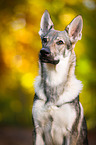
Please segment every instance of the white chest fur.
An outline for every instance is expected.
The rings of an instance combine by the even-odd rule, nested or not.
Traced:
[[[47,99],[44,92],[44,86],[42,86],[41,76],[39,76],[36,78],[35,85],[35,92],[39,99],[34,102],[32,112],[35,125],[37,137],[38,135],[36,142],[39,142],[35,145],[37,145],[41,142],[43,142],[42,135],[43,133],[48,138],[46,142],[48,142],[48,145],[52,145],[52,141],[54,142],[55,145],[61,145],[63,141],[64,136],[68,137],[67,138],[67,143],[68,141],[71,133],[72,127],[76,119],[76,113],[75,106],[70,105],[72,104],[68,104],[62,105],[63,103],[69,102],[76,98],[79,94],[82,88],[82,85],[80,81],[76,79],[77,78],[73,75],[67,82],[64,87],[64,91],[59,97],[57,101],[53,104],[49,104],[49,101],[47,104],[45,103]],[[56,105],[60,105],[62,106],[61,107],[57,107]],[[51,140],[51,139],[53,140],[49,142],[50,139]],[[44,143],[41,144],[44,145]],[[69,144],[68,142],[67,144]]]
[[[60,136],[60,133],[65,136],[65,135],[69,134],[72,128],[72,126],[75,120],[76,116],[76,112],[74,107],[68,104],[66,104],[61,107],[57,107],[53,105],[50,105],[46,104],[45,106],[45,102],[41,100],[38,100],[34,103],[32,112],[34,117],[35,123],[36,129],[37,127],[37,132],[39,131],[43,132],[44,130],[44,129],[48,128],[49,131],[49,128],[51,128],[51,136],[57,140],[56,138],[58,138],[58,131]],[[52,123],[50,127],[50,124],[50,119],[52,116]]]

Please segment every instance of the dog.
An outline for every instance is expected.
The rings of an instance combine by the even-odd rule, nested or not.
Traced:
[[[81,39],[82,34],[83,22],[82,17],[83,16],[79,15],[73,19],[71,23],[66,27],[64,31],[59,31],[54,29],[54,26],[49,13],[46,9],[41,19],[39,35],[40,35],[42,43],[42,49],[40,50],[39,57],[39,76],[37,76],[35,83],[35,93],[32,111],[34,126],[35,137],[35,141],[34,144],[37,145],[88,145],[87,134],[87,128],[85,118],[83,112],[83,108],[80,102],[79,101],[79,94],[82,89],[82,85],[81,81],[77,80],[75,74],[76,58],[74,50],[75,45],[77,41]]]

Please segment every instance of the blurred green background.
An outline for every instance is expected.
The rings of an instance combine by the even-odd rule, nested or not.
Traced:
[[[5,125],[10,126],[32,126],[32,122],[31,120],[32,116],[31,113],[33,101],[34,93],[34,89],[33,85],[34,85],[35,78],[38,74],[38,54],[41,48],[41,42],[40,38],[38,34],[40,24],[40,20],[43,13],[46,8],[50,14],[56,29],[60,30],[64,30],[65,28],[70,22],[74,17],[80,14],[82,15],[84,21],[83,34],[82,40],[76,44],[75,50],[77,57],[77,61],[76,74],[77,78],[81,80],[84,86],[82,91],[80,95],[80,100],[83,105],[88,127],[88,129],[96,128],[96,50],[95,46],[96,40],[96,5],[95,0],[41,0],[43,1],[37,0],[0,0],[0,124],[1,126]]]

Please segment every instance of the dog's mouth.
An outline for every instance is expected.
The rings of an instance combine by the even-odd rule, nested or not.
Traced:
[[[55,60],[51,54],[49,50],[50,49],[44,48],[43,47],[40,51],[39,56],[40,61],[44,63],[50,63],[55,65],[59,63],[59,60]]]

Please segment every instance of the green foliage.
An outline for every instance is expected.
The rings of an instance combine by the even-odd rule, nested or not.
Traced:
[[[85,115],[87,119],[88,128],[90,129],[96,127],[96,89],[95,91],[96,85],[96,54],[95,42],[96,18],[96,8],[95,1],[89,0],[77,0],[79,1],[73,0],[42,0],[43,1],[35,0],[36,1],[30,0],[18,0],[14,1],[10,0],[1,0],[0,3],[0,63],[0,124],[7,125],[31,125],[31,112],[34,93],[34,88],[33,86],[35,78],[38,73],[38,53],[41,48],[40,38],[39,38],[38,34],[41,17],[46,8],[52,16],[52,19],[55,25],[55,29],[63,30],[74,17],[80,14],[82,15],[84,21],[83,34],[82,40],[76,44],[75,50],[77,57],[77,61],[76,74],[77,78],[83,82],[84,86],[82,93],[80,95],[80,100],[83,105],[84,109]]]

